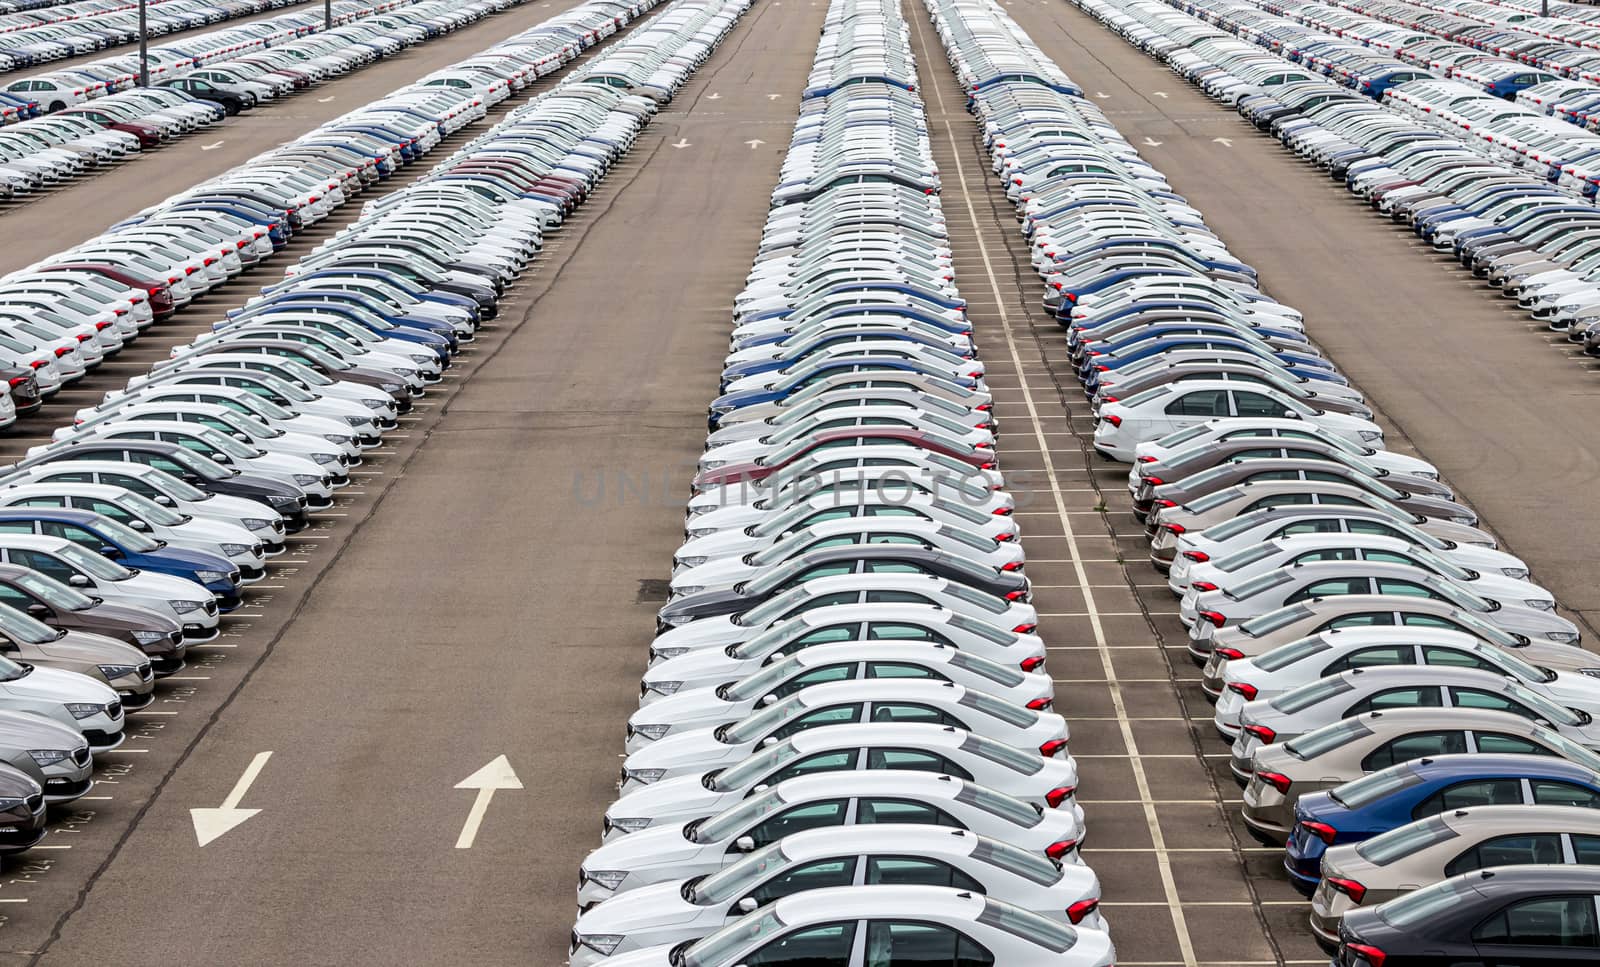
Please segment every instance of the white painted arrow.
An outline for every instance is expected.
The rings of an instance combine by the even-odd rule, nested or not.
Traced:
[[[190,808],[191,816],[199,847],[203,847],[230,831],[261,811],[257,809],[239,809],[238,805],[273,753],[267,751],[256,754],[219,808]]]
[[[1231,148],[1232,144],[1231,139],[1219,137],[1211,139],[1216,143],[1219,143],[1227,147]]]
[[[1143,145],[1154,147],[1162,145],[1163,142],[1155,140],[1148,136],[1143,139]]]
[[[1099,99],[1109,99],[1110,95],[1104,92],[1096,92],[1095,97]]]
[[[722,95],[718,92],[714,92],[706,96],[708,100],[715,100],[720,99]]]
[[[766,95],[767,99],[772,100],[779,99],[783,95],[770,93]]]
[[[691,146],[691,143],[684,138],[680,138],[680,141],[669,146],[680,149]]]
[[[1157,92],[1152,92],[1154,96],[1160,97],[1164,99],[1168,98],[1169,94],[1159,91],[1155,91]]]
[[[323,98],[318,98],[317,101],[319,103],[327,103],[332,101],[335,99],[335,95]]]
[[[226,141],[219,141],[211,144],[201,146],[201,150],[208,151],[218,148],[223,145]]]
[[[751,148],[753,150],[757,149],[761,145],[765,143],[765,142],[759,139],[753,139],[746,142]]]
[[[478,792],[454,848],[463,849],[472,848],[477,834],[495,792],[500,789],[522,789],[523,786],[506,757],[502,754],[457,784],[454,788],[478,789]]]

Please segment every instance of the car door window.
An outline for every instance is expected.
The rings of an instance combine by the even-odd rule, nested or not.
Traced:
[[[40,531],[47,536],[62,538],[89,549],[98,551],[101,547],[106,546],[104,541],[92,533],[79,526],[52,521],[41,521],[40,526]]]
[[[959,727],[963,727],[962,723],[935,707],[919,703],[905,702],[874,702],[870,721],[874,723],[923,723]]]
[[[1276,532],[1272,537],[1287,537],[1314,534],[1337,533],[1341,530],[1339,521],[1323,519],[1299,522],[1285,526]],[[1299,503],[1310,503],[1310,495],[1298,495],[1307,498]]]
[[[1463,852],[1445,866],[1446,877],[1490,867],[1529,864],[1558,864],[1564,861],[1560,834],[1554,833],[1510,835],[1489,839]]]
[[[1202,390],[1187,393],[1167,405],[1164,412],[1169,415],[1192,417],[1224,417],[1229,416],[1227,390]]]
[[[943,642],[943,638],[923,626],[886,622],[873,622],[868,626],[868,640],[903,640],[910,641]]]
[[[971,774],[942,755],[914,749],[873,749],[868,751],[868,769],[928,772],[950,775],[964,779],[971,779]]]
[[[971,891],[981,894],[986,892],[983,886],[964,872],[944,862],[922,857],[892,856],[873,856],[868,858],[865,885],[924,885],[939,886]]]
[[[842,724],[854,724],[860,720],[862,709],[862,703],[852,703],[818,709],[797,717],[774,731],[770,737],[780,739],[811,728]]]
[[[1509,712],[1531,720],[1538,720],[1540,716],[1524,705],[1506,696],[1474,688],[1450,687],[1453,704],[1459,707]]]
[[[1296,505],[1308,505],[1314,502],[1311,494],[1283,494],[1262,498],[1248,505],[1244,510],[1248,512],[1260,509]],[[1304,530],[1290,531],[1286,528],[1285,533],[1306,533],[1323,532],[1320,530]]]
[[[1524,737],[1498,733],[1476,732],[1474,737],[1480,753],[1495,754],[1558,755],[1554,751]]]
[[[1355,716],[1376,710],[1388,710],[1406,708],[1431,707],[1442,707],[1442,698],[1438,686],[1414,686],[1393,688],[1378,691],[1356,703],[1345,713],[1345,717]]]
[[[1521,804],[1522,800],[1520,781],[1515,779],[1489,779],[1457,783],[1431,795],[1413,810],[1413,819],[1425,818],[1445,811],[1489,805]]]
[[[859,802],[857,823],[862,824],[918,824],[957,827],[961,825],[943,811],[925,802],[895,799],[864,799]]]
[[[761,783],[771,786],[794,777],[821,773],[854,770],[858,759],[858,750],[851,749],[817,753],[807,757],[793,761],[766,777]]]
[[[1405,735],[1385,743],[1369,754],[1362,762],[1362,770],[1372,772],[1400,763],[1427,756],[1467,753],[1468,749],[1464,732],[1460,730],[1440,730]]]
[[[802,891],[852,885],[857,861],[854,856],[825,859],[797,865],[766,881],[749,894],[763,907],[783,897]]]
[[[856,927],[855,920],[800,929],[780,937],[743,956],[740,962],[747,967],[850,967]]]
[[[847,800],[840,799],[799,805],[772,816],[753,827],[748,834],[758,846],[765,845],[792,834],[806,830],[842,824],[846,813]]]
[[[78,573],[75,568],[48,554],[32,550],[22,549],[14,549],[7,552],[8,559],[12,563],[33,569],[64,583]]]
[[[1404,535],[1389,525],[1378,522],[1353,520],[1348,522],[1347,527],[1348,531],[1353,534],[1384,536],[1389,537],[1400,537]]]
[[[1369,612],[1345,615],[1331,620],[1318,628],[1318,631],[1360,627],[1386,626],[1395,624],[1392,612]]]
[[[1414,664],[1414,647],[1407,645],[1397,645],[1366,648],[1353,650],[1328,665],[1323,672],[1324,677],[1340,673],[1355,668]]]
[[[1590,808],[1600,808],[1600,793],[1584,787],[1565,782],[1553,780],[1530,780],[1533,803],[1541,805],[1563,805]]]
[[[1248,391],[1236,390],[1232,392],[1236,414],[1241,417],[1255,417],[1278,418],[1284,417],[1289,411],[1284,404],[1262,394]]]
[[[1462,630],[1458,625],[1450,620],[1431,615],[1414,613],[1404,613],[1402,617],[1402,624],[1406,626],[1417,627],[1439,628],[1451,630]]]
[[[868,662],[866,677],[870,679],[899,679],[948,680],[945,676],[919,665],[895,662]]]
[[[851,640],[855,637],[855,625],[835,626],[818,629],[800,637],[779,649],[779,653],[786,655],[816,645]]]
[[[0,521],[0,533],[21,534],[31,535],[35,533],[35,526],[33,521],[22,520],[24,521]]]
[[[1575,863],[1587,865],[1600,865],[1600,836],[1575,834],[1570,837],[1574,853]]]
[[[1307,552],[1296,556],[1288,561],[1286,565],[1291,565],[1327,561],[1352,561],[1357,559],[1357,551],[1352,548],[1328,548]]]
[[[795,677],[773,689],[773,694],[781,698],[817,684],[848,680],[853,677],[854,663],[845,663],[826,666],[808,671]]]
[[[1539,897],[1516,902],[1479,924],[1473,931],[1473,941],[1480,946],[1499,946],[1578,948],[1600,948],[1600,926],[1597,922],[1594,898],[1588,894],[1571,896]]]
[[[1415,582],[1402,579],[1378,577],[1376,581],[1379,594],[1402,595],[1416,597],[1434,598],[1439,597],[1432,590]]]
[[[40,496],[25,499],[10,505],[17,507],[46,507],[61,508],[65,507],[65,498],[60,497]]]
[[[35,598],[9,585],[0,584],[0,603],[21,610],[25,610],[31,605],[35,603]]]
[[[1370,586],[1369,579],[1364,577],[1352,577],[1330,579],[1314,582],[1293,593],[1285,599],[1285,604],[1290,604],[1316,597],[1363,594],[1368,593]]]
[[[1477,669],[1496,672],[1500,670],[1476,654],[1458,649],[1435,646],[1423,646],[1423,663],[1429,665]]]
[[[909,921],[874,921],[869,924],[863,967],[986,967],[995,963],[993,956],[985,949],[947,925]]]

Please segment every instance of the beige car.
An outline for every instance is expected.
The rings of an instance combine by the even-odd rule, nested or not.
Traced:
[[[1352,908],[1373,906],[1454,875],[1488,867],[1524,864],[1600,864],[1600,810],[1575,806],[1498,805],[1458,809],[1400,827],[1360,843],[1330,847],[1322,859],[1323,879],[1313,896],[1309,923],[1319,943],[1337,945],[1340,920]]]
[[[1600,755],[1541,725],[1511,712],[1452,707],[1448,708],[1406,708],[1364,713],[1300,735],[1289,741],[1258,746],[1253,753],[1243,799],[1243,819],[1255,837],[1271,845],[1283,845],[1293,827],[1295,804],[1302,795],[1327,790],[1380,769],[1421,757],[1476,752],[1499,754],[1551,754],[1600,770]]]
[[[81,631],[59,630],[6,605],[0,605],[0,656],[22,663],[80,673],[108,685],[119,694],[125,711],[133,711],[147,706],[153,701],[154,675],[149,658],[138,648],[105,636]]]

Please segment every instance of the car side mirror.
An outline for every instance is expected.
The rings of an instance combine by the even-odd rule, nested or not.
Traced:
[[[227,453],[218,452],[212,457],[217,463],[227,465],[231,464],[233,462],[231,457]]]
[[[157,495],[154,499],[157,504],[170,508],[175,506],[175,502],[169,497],[165,495]]]
[[[236,432],[231,435],[237,440],[243,442],[248,441],[249,437],[245,434],[241,432]]]
[[[779,740],[773,736],[769,736],[761,741],[760,748],[764,749],[769,748],[777,743]]]
[[[133,519],[127,524],[130,528],[136,531],[144,532],[149,530],[149,526],[145,521],[138,519]]]
[[[733,845],[736,851],[745,853],[752,852],[756,847],[755,839],[748,835],[737,837]]]
[[[92,586],[88,577],[81,574],[74,574],[69,577],[68,582],[69,585],[80,588]]]
[[[43,603],[35,602],[27,606],[26,613],[36,618],[44,618],[52,615],[51,609]]]
[[[751,896],[747,896],[740,899],[736,905],[736,909],[742,913],[747,914],[756,910],[759,905],[755,898]]]
[[[109,545],[102,545],[99,552],[103,556],[114,559],[120,558],[123,556],[120,550]]]
[[[778,698],[775,693],[768,693],[759,700],[759,704],[763,707],[773,704]]]

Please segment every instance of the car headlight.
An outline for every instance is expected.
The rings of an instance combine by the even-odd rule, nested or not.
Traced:
[[[677,595],[685,595],[698,593],[705,590],[705,586],[684,586],[672,590],[672,594]]]
[[[662,623],[672,627],[678,627],[688,623],[693,620],[693,616],[686,614],[675,614],[664,616],[657,616]]]
[[[105,705],[92,703],[64,703],[64,707],[74,719],[85,719],[94,715],[104,713]]]
[[[1529,575],[1529,570],[1525,568],[1516,568],[1501,568],[1503,575],[1511,578],[1521,580],[1526,579]]]
[[[312,455],[313,461],[319,465],[325,465],[332,464],[338,461],[339,457],[337,454],[327,453],[316,453]]]
[[[407,354],[409,358],[418,363],[426,365],[437,363],[438,358],[420,354]]]
[[[390,404],[381,400],[362,400],[361,402],[368,408],[376,411],[380,411],[386,408]]]
[[[625,780],[630,779],[643,784],[650,784],[658,781],[667,773],[665,768],[655,768],[635,770],[624,768],[623,773]]]
[[[294,474],[291,479],[298,486],[304,487],[321,485],[321,477],[317,475],[303,474]]]
[[[678,566],[687,567],[696,567],[704,564],[708,561],[708,557],[704,556],[695,556],[684,558],[676,558],[674,563]]]
[[[384,391],[390,393],[395,393],[400,391],[404,388],[402,384],[396,383],[382,383],[378,386]]]
[[[661,659],[669,659],[677,657],[687,653],[690,649],[686,647],[671,646],[662,648],[652,648],[651,653],[654,658]]]
[[[70,755],[70,751],[60,750],[29,750],[28,754],[39,767],[46,767],[67,759]]]
[[[708,536],[718,532],[718,528],[698,528],[688,532],[687,536],[692,539]]]
[[[665,696],[670,696],[680,690],[684,683],[683,681],[648,681],[644,683],[645,692],[653,692]],[[635,730],[641,732],[645,732],[647,728],[655,728],[655,726],[647,726]],[[658,738],[658,735],[652,735],[651,738]]]
[[[1559,643],[1566,644],[1575,644],[1579,639],[1579,634],[1571,632],[1557,632],[1554,631],[1545,633],[1545,637],[1549,640]]]
[[[610,934],[583,935],[574,933],[574,938],[579,945],[589,947],[603,956],[609,957],[624,939],[624,935]]]
[[[709,460],[707,461],[702,461],[701,466],[703,470],[710,470],[717,469],[725,465],[729,462],[725,460]]]
[[[626,818],[613,818],[608,820],[610,827],[624,833],[636,832],[651,827],[653,819],[645,818],[624,817]]]
[[[1542,611],[1550,611],[1554,610],[1554,602],[1547,599],[1525,599],[1524,604],[1531,608]]]
[[[1449,517],[1449,521],[1470,526],[1475,524],[1475,519],[1471,517],[1461,516]]]
[[[229,576],[226,572],[214,570],[198,570],[195,575],[199,581],[204,584],[222,581]]]
[[[219,545],[222,552],[229,558],[251,554],[254,549],[252,545],[233,543],[223,543]]]
[[[1361,441],[1366,443],[1375,442],[1383,439],[1383,433],[1379,431],[1362,430],[1358,432],[1358,436]]]
[[[342,446],[352,442],[352,438],[348,435],[334,434],[323,434],[323,438],[329,442]]]
[[[137,669],[137,665],[119,664],[101,664],[97,666],[107,680],[112,680],[135,673]]]
[[[299,498],[294,496],[280,495],[271,495],[266,498],[266,502],[271,506],[276,509],[282,508],[297,509],[299,505]]]
[[[651,724],[631,727],[635,734],[641,735],[652,741],[658,740],[671,731],[672,726],[668,724]]]
[[[1436,472],[1416,470],[1408,471],[1410,475],[1429,480],[1436,481],[1440,480],[1440,475]]]
[[[168,603],[177,614],[187,614],[203,609],[203,602],[179,600],[169,600]]]
[[[0,812],[7,812],[21,808],[25,805],[25,800],[14,798],[0,798]]]
[[[166,633],[155,631],[147,631],[137,630],[132,633],[134,638],[139,644],[144,645],[153,644],[164,640],[168,637]]]
[[[272,525],[272,521],[260,518],[241,518],[241,524],[251,531],[270,529]]]
[[[347,416],[343,419],[351,426],[361,426],[371,421],[369,418],[360,416]]]
[[[628,875],[627,871],[611,870],[586,871],[584,875],[587,880],[594,882],[610,890],[616,890]]]

